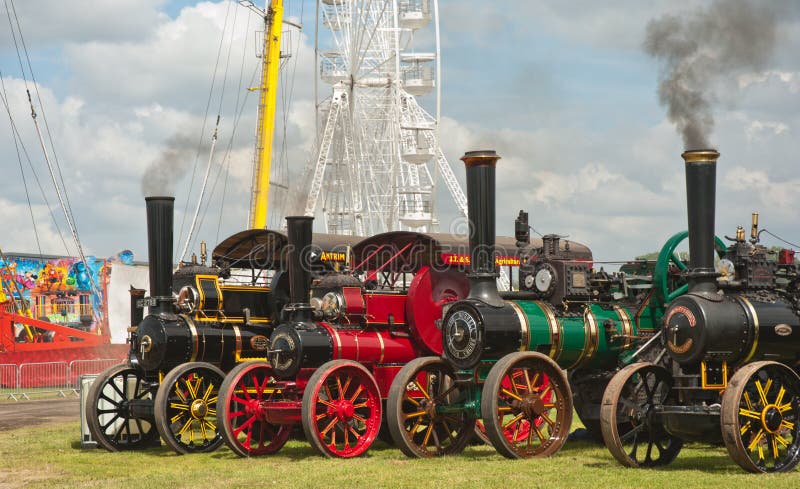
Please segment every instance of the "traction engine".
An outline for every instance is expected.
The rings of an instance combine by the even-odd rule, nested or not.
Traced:
[[[470,285],[468,298],[446,305],[441,328],[444,356],[415,359],[400,370],[391,387],[387,403],[387,421],[394,441],[408,457],[427,457],[457,453],[465,448],[476,424],[482,425],[488,438],[498,451],[510,459],[554,454],[568,438],[573,409],[573,392],[564,369],[569,369],[574,383],[603,385],[613,374],[623,353],[635,358],[634,346],[654,336],[663,305],[653,295],[652,284],[634,285],[625,275],[593,271],[591,262],[570,256],[568,244],[560,244],[558,236],[545,236],[542,247],[521,263],[519,293],[498,293],[494,252],[495,220],[495,165],[499,158],[494,151],[477,151],[464,154],[470,222]],[[578,413],[589,428],[598,431],[602,388],[576,395]],[[526,213],[521,213],[515,230],[522,249],[529,239]]]
[[[290,302],[283,310],[283,320],[271,335],[267,362],[247,362],[236,367],[225,377],[217,405],[225,441],[234,452],[242,456],[273,454],[285,444],[294,425],[301,423],[307,439],[316,450],[327,457],[353,457],[364,453],[375,440],[381,427],[383,403],[392,379],[405,363],[436,346],[436,341],[422,341],[415,325],[430,322],[431,306],[415,309],[410,298],[415,294],[444,301],[459,299],[460,279],[451,277],[452,272],[434,272],[427,267],[416,271],[407,295],[399,291],[369,290],[349,272],[327,275],[312,282],[308,262],[316,252],[311,244],[312,217],[287,217]]]
[[[147,215],[150,295],[145,299],[143,290],[131,289],[130,353],[128,362],[111,367],[99,375],[90,388],[86,403],[87,423],[93,439],[101,446],[111,451],[143,448],[157,444],[159,435],[177,453],[206,452],[215,450],[224,442],[217,426],[216,400],[225,372],[241,361],[266,358],[272,326],[273,313],[269,306],[270,288],[262,285],[243,286],[221,285],[218,278],[227,269],[194,263],[172,273],[173,197],[146,197]],[[235,250],[242,243],[240,233],[231,237],[239,245],[219,248],[225,250],[220,259],[237,256],[239,266],[244,260],[263,271],[278,266],[286,237],[279,233],[263,230],[250,230],[250,239],[259,246],[250,246],[246,253]],[[177,297],[173,296],[173,284],[181,287]],[[149,314],[143,315],[143,306],[149,307]]]
[[[629,467],[648,467],[665,465],[676,459],[684,441],[700,441],[724,444],[735,462],[749,472],[780,472],[792,470],[800,460],[800,379],[797,374],[800,357],[800,272],[792,250],[780,250],[778,262],[768,259],[767,249],[759,244],[758,215],[754,213],[749,243],[741,226],[715,267],[714,260],[714,238],[716,162],[720,154],[713,150],[685,151],[682,156],[685,161],[691,267],[687,272],[688,292],[672,301],[667,308],[661,329],[661,344],[652,347],[661,352],[652,362],[630,364],[616,374],[605,391],[601,410],[602,432],[607,447],[619,462]]]

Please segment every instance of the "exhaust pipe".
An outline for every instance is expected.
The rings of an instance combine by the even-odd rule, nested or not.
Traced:
[[[703,150],[687,150],[681,156],[685,160],[688,224],[688,232],[691,268],[688,272],[689,292],[709,293],[715,293],[717,289],[716,280],[717,274],[714,268],[715,189],[716,183],[716,163],[720,155],[716,150],[707,149]]]
[[[150,284],[150,298],[155,301],[155,305],[150,305],[150,314],[172,314],[172,282],[173,264],[172,260],[173,246],[173,217],[174,197],[166,196],[153,197],[145,197],[146,203],[148,243],[149,276]]]
[[[467,151],[461,159],[465,163],[466,171],[469,226],[470,263],[470,272],[468,276],[470,283],[470,290],[468,298],[476,299],[495,307],[501,307],[505,304],[498,292],[496,282],[498,275],[495,260],[495,166],[500,158],[494,150]]]
[[[293,321],[304,322],[313,320],[313,311],[310,305],[310,290],[311,274],[309,268],[312,239],[313,217],[305,216],[289,216],[285,218],[287,222],[288,250],[287,257],[290,287],[290,304],[285,307],[289,319]]]

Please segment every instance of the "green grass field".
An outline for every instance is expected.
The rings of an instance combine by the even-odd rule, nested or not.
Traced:
[[[512,461],[499,456],[490,446],[471,446],[462,455],[443,459],[423,460],[408,459],[397,450],[379,441],[364,457],[352,460],[328,460],[316,455],[304,441],[292,441],[275,456],[253,459],[241,459],[226,448],[207,454],[179,456],[164,447],[139,452],[109,453],[105,451],[80,449],[78,422],[63,424],[45,424],[29,428],[0,432],[0,489],[22,488],[155,488],[159,489],[232,487],[237,488],[255,487],[304,488],[466,488],[470,487],[573,488],[742,488],[749,487],[800,488],[800,471],[774,475],[753,475],[744,473],[729,458],[724,448],[694,445],[684,449],[672,465],[658,470],[625,469],[617,465],[604,447],[583,442],[570,442],[554,457],[547,459]]]

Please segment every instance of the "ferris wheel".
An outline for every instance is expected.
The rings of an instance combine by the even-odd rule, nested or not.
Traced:
[[[297,192],[298,208],[307,215],[322,214],[326,233],[370,235],[391,230],[431,231],[438,227],[435,205],[437,186],[440,180],[445,183],[459,211],[466,216],[466,198],[440,148],[438,131],[440,90],[438,8],[437,0],[319,0],[317,4],[317,22],[315,40],[315,60],[322,86],[315,82],[318,133],[315,147],[301,180],[302,190]],[[434,115],[424,108],[420,101],[434,108]],[[427,46],[415,41],[427,39]]]

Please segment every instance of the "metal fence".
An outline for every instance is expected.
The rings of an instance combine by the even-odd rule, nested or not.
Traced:
[[[0,364],[0,398],[14,400],[29,399],[33,395],[47,394],[65,397],[72,395],[78,396],[80,389],[80,377],[90,375],[97,374],[111,366],[121,363],[120,359],[96,359],[94,360],[75,360],[68,363],[64,362],[29,363],[17,365],[13,364]]]

